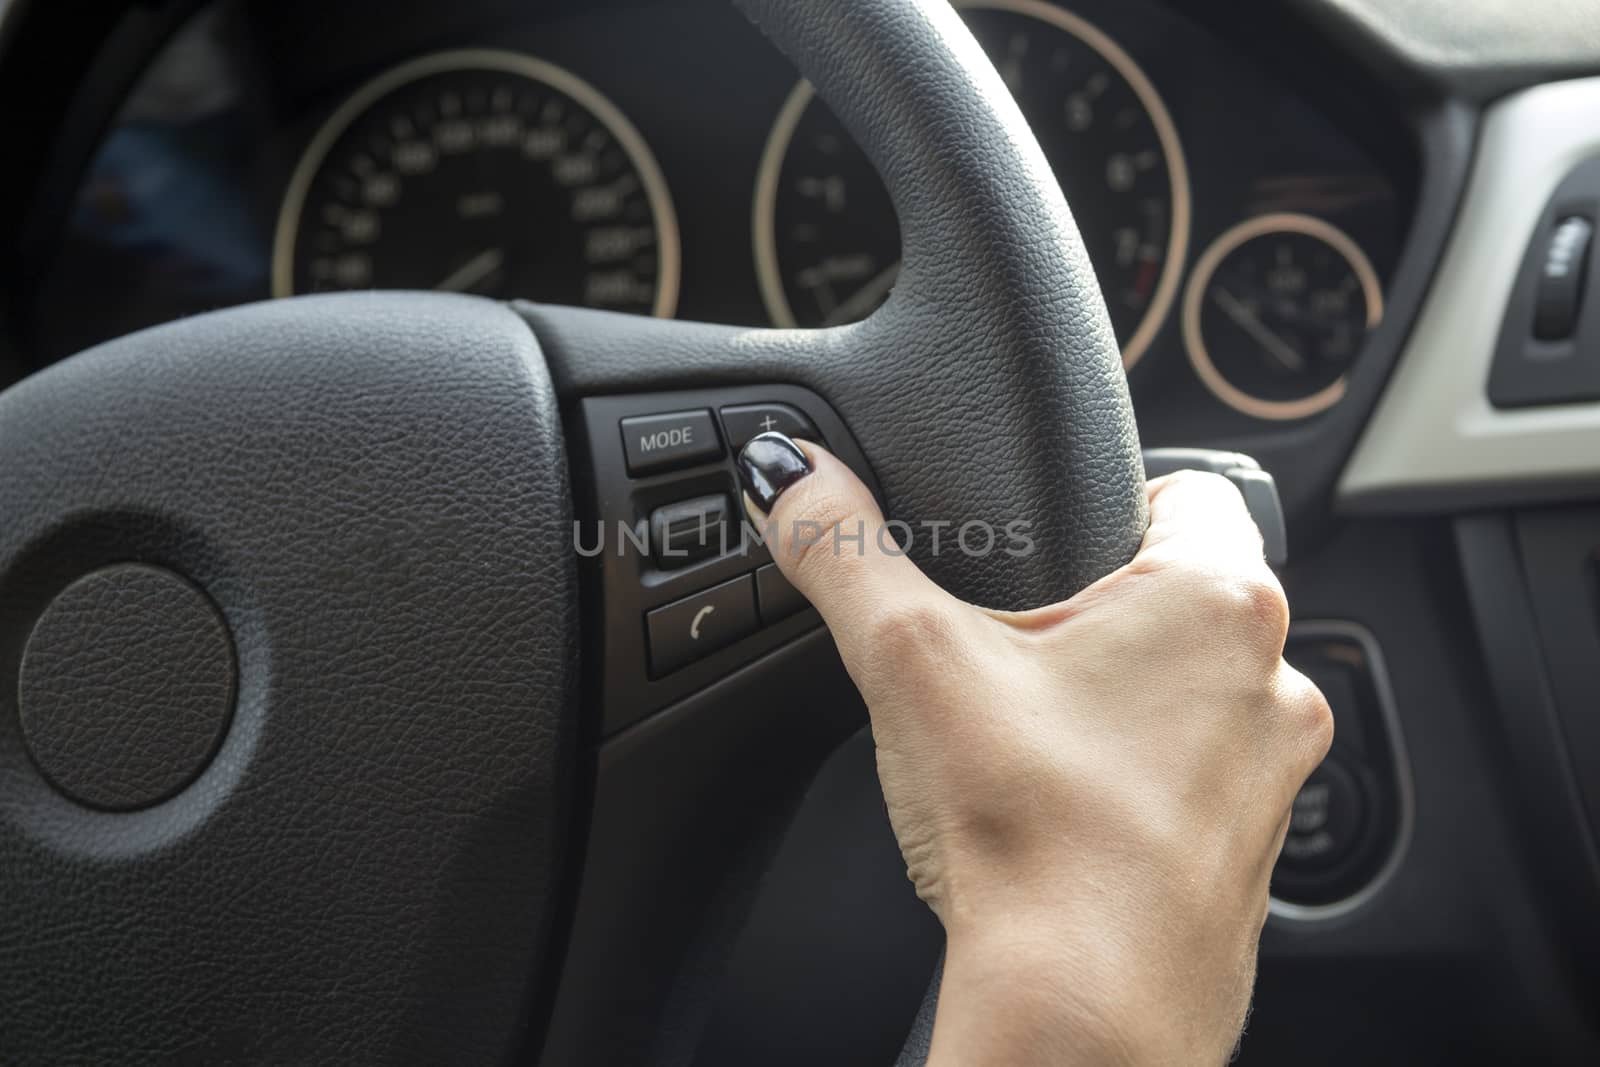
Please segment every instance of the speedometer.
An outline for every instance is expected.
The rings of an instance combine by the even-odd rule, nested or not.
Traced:
[[[408,62],[370,82],[339,107],[315,136],[294,173],[280,213],[274,252],[273,295],[365,288],[438,289],[671,316],[678,300],[679,250],[677,224],[663,176],[643,139],[616,106],[578,76],[544,61],[510,52],[475,50],[440,53]]]
[[[974,0],[956,5],[1018,101],[1068,199],[1097,272],[1126,365],[1131,366],[1147,349],[1174,302],[1187,246],[1191,195],[1182,149],[1168,111],[1147,76],[1113,40],[1088,22],[1043,0]],[[779,326],[828,326],[853,321],[869,314],[888,296],[899,270],[900,234],[888,193],[865,155],[804,81],[790,95],[769,136],[758,179],[754,223],[758,277],[769,316]]]

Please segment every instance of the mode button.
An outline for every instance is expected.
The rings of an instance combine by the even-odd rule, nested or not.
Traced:
[[[629,474],[638,476],[718,458],[722,453],[713,418],[709,410],[690,411],[626,418],[620,422]]]

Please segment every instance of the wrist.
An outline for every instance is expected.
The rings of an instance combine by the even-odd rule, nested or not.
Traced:
[[[1112,940],[1086,944],[1090,922],[1075,930],[1061,930],[1060,923],[1029,920],[996,921],[992,915],[982,924],[950,931],[929,1067],[976,1063],[1008,1065],[1145,1064],[1171,1060],[1158,1031],[1161,1015],[1141,1017],[1140,1005],[1150,1001],[1133,983],[1140,969],[1119,963],[1126,955]]]

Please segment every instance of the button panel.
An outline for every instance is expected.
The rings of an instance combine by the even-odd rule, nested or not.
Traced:
[[[758,629],[754,576],[747,575],[650,612],[646,617],[652,677],[661,677],[746,636]]]
[[[620,422],[628,471],[637,476],[688,466],[718,458],[723,454],[710,410],[696,410],[626,418]]]
[[[654,393],[593,395],[577,401],[573,491],[579,518],[578,555],[584,585],[586,623],[598,632],[602,649],[595,674],[600,735],[609,737],[742,669],[779,670],[792,645],[813,648],[820,619],[772,570],[756,577],[773,559],[759,537],[746,536],[733,444],[770,428],[824,443],[877,492],[867,461],[837,413],[816,394],[792,384],[768,383]]]

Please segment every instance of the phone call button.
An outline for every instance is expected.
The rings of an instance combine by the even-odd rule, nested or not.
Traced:
[[[758,628],[753,576],[747,575],[649,612],[646,617],[652,677],[661,677],[750,634]]]

